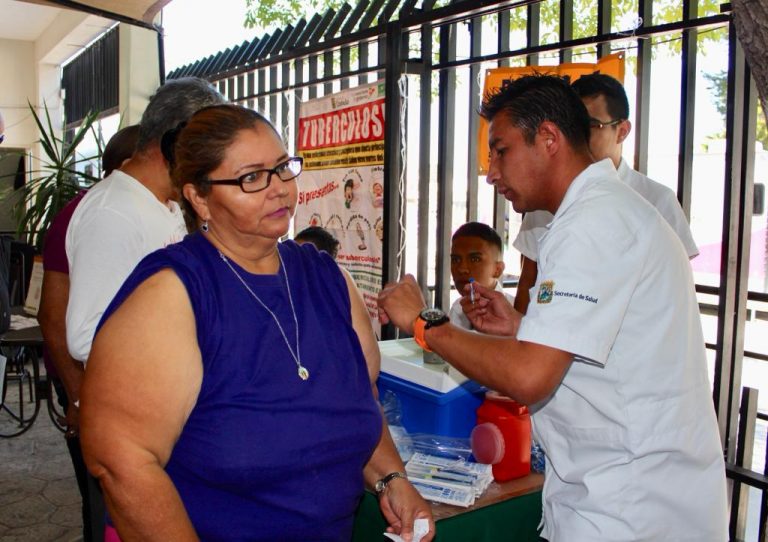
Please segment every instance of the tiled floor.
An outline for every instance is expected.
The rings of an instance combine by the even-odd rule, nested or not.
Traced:
[[[0,440],[0,542],[73,542],[82,540],[81,501],[72,466],[62,433],[56,429],[48,415],[44,401],[36,421],[31,429],[18,437]],[[6,401],[10,404],[17,391],[10,385]],[[0,411],[0,418],[7,417],[5,412]]]

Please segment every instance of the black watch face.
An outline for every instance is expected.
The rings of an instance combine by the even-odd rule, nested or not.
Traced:
[[[420,314],[422,319],[429,323],[438,321],[445,317],[445,312],[438,308],[428,308],[423,310]]]

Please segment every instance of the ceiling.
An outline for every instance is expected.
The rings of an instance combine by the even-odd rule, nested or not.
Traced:
[[[41,35],[64,9],[76,9],[105,17],[106,18],[150,25],[156,14],[172,0],[80,0],[76,2],[65,0],[0,0],[0,39],[31,41],[37,40]]]
[[[0,0],[0,39],[31,41],[37,40],[46,28],[50,25],[60,12],[60,8],[45,7],[15,0]]]

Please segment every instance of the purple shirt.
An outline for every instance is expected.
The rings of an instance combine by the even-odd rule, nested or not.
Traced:
[[[43,252],[43,267],[45,271],[52,271],[69,274],[68,260],[65,248],[66,231],[75,209],[82,200],[87,191],[83,190],[76,195],[56,216],[53,220],[46,234]],[[44,346],[44,365],[49,375],[58,376],[48,350]]]
[[[301,247],[290,240],[278,245],[288,279],[287,285],[281,271],[274,275],[253,275],[231,262],[235,272],[225,264],[216,248],[198,232],[148,256],[136,267],[103,315],[102,324],[146,278],[165,268],[173,269],[186,288],[195,315],[198,343],[202,355],[203,377],[197,401],[177,441],[166,468],[201,539],[210,542],[250,541],[313,542],[338,542],[351,540],[354,513],[364,490],[363,469],[380,438],[383,421],[373,396],[366,363],[352,320],[349,293],[342,273],[329,255],[308,244]],[[296,310],[302,364],[309,370],[310,378],[303,382],[284,340],[294,346],[297,332],[291,302]],[[251,295],[234,273],[273,311],[283,327],[285,339],[271,316]],[[141,381],[126,384],[141,386]]]

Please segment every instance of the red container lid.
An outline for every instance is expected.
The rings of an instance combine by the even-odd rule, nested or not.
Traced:
[[[492,423],[483,423],[476,426],[472,431],[470,438],[472,452],[475,458],[479,463],[495,465],[501,462],[504,457],[505,451],[505,444],[504,437],[498,426]]]
[[[501,404],[507,411],[514,411],[516,415],[528,414],[528,407],[494,390],[488,390],[485,394],[485,400],[491,402]]]

